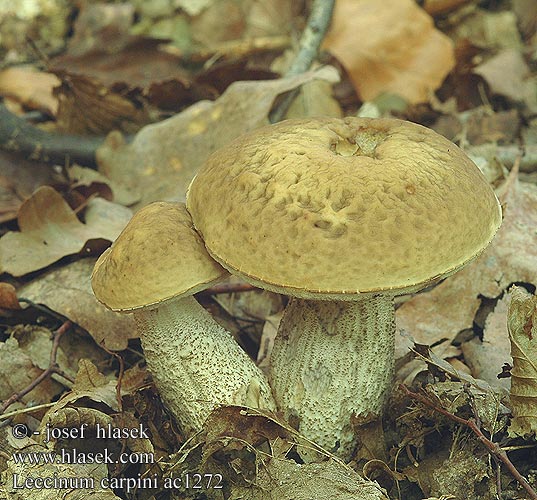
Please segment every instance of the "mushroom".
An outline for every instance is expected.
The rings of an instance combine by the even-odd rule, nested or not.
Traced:
[[[308,438],[346,459],[353,451],[353,424],[378,417],[388,396],[394,368],[394,296],[418,291],[452,274],[476,258],[491,241],[501,223],[501,209],[496,196],[475,164],[453,143],[425,127],[394,119],[347,118],[339,119],[325,118],[287,121],[252,131],[211,155],[192,182],[187,195],[187,208],[211,255],[228,270],[257,286],[293,297],[283,316],[272,354],[269,378],[278,406]]]
[[[120,312],[132,312],[139,332],[148,368],[164,402],[188,436],[198,431],[216,404],[232,404],[271,409],[276,407],[265,376],[223,327],[218,325],[210,315],[195,299],[192,295],[221,280],[228,273],[208,255],[201,239],[192,226],[192,222],[184,204],[158,202],[148,205],[137,212],[111,247],[104,252],[96,262],[92,277],[92,285],[96,298],[110,309]]]

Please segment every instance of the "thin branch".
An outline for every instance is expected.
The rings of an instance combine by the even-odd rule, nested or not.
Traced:
[[[511,474],[527,492],[532,500],[537,500],[537,494],[527,481],[518,471],[505,452],[498,444],[493,442],[484,435],[476,423],[473,419],[466,419],[459,417],[439,406],[421,394],[410,391],[405,385],[401,384],[398,386],[409,397],[427,406],[435,411],[460,424],[470,428],[492,456],[503,463],[507,468]]]
[[[332,17],[335,0],[314,0],[308,21],[299,43],[299,51],[285,75],[286,77],[297,75],[306,72],[317,58],[320,46],[329,27]],[[285,95],[274,111],[271,113],[270,118],[271,123],[275,123],[282,120],[293,101],[299,92],[298,88]]]
[[[105,139],[101,137],[78,136],[50,133],[36,127],[10,112],[4,105],[0,104],[0,149],[7,151],[21,154],[27,159],[62,165],[73,162],[88,166],[96,166],[95,152]]]
[[[57,363],[57,353],[59,346],[60,339],[73,325],[72,321],[67,320],[53,333],[53,343],[50,355],[50,360],[48,368],[44,371],[26,387],[20,391],[15,393],[6,400],[0,407],[0,416],[4,413],[9,406],[18,401],[23,397],[30,392],[46,379],[53,374],[57,374],[69,381],[74,383],[74,380],[62,370],[59,367]]]
[[[287,35],[278,35],[274,36],[268,36],[254,37],[243,39],[228,40],[212,46],[197,48],[194,52],[188,53],[172,45],[162,47],[163,51],[179,57],[191,63],[202,63],[224,59],[229,60],[242,58],[260,53],[275,51],[282,51],[291,45],[291,38]]]

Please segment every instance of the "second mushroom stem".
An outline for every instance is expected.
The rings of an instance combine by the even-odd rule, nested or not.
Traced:
[[[134,313],[148,367],[154,378],[163,400],[188,436],[200,430],[208,415],[217,404],[240,405],[274,410],[274,401],[265,376],[225,329],[216,323],[212,317],[193,297],[189,297],[164,302],[152,310]]]
[[[389,392],[389,385],[393,375],[395,319],[393,298],[385,295],[376,295],[356,301],[325,301],[292,299],[284,313],[271,357],[270,379],[277,404],[289,420],[298,422],[300,432],[326,449],[347,460],[352,453],[354,444],[353,422],[368,421],[379,416]]]

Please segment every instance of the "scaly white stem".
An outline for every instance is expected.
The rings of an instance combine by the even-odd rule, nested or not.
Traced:
[[[148,367],[164,402],[188,436],[200,430],[208,415],[216,405],[242,405],[273,410],[275,406],[271,391],[265,376],[225,329],[216,323],[211,316],[193,297],[188,297],[167,301],[154,309],[136,310],[134,316],[141,339]]]
[[[379,416],[389,393],[390,385],[393,378],[395,321],[393,297],[381,294],[355,301],[327,301],[292,299],[283,316],[271,356],[270,380],[277,404],[291,422],[297,421],[301,433],[326,449],[345,459],[349,459],[354,447],[353,418],[356,422]]]

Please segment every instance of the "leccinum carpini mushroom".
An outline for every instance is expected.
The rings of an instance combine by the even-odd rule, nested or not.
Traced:
[[[391,387],[394,359],[394,299],[396,295],[415,292],[454,273],[478,256],[493,238],[501,223],[501,209],[495,194],[475,164],[453,143],[425,127],[394,119],[370,119],[366,118],[288,120],[244,135],[210,156],[190,186],[186,204],[210,254],[226,269],[257,286],[293,297],[284,314],[271,357],[270,379],[278,406],[287,416],[296,418],[301,433],[346,459],[353,451],[353,418],[362,421],[379,416]]]

